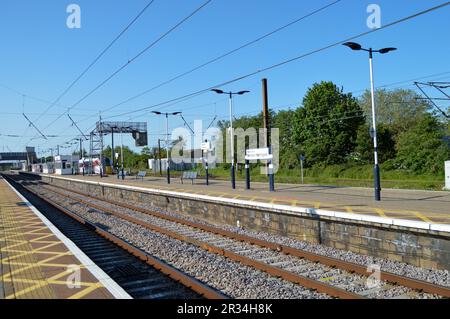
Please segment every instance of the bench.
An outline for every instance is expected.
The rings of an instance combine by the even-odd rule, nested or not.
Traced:
[[[189,179],[193,182],[191,183],[194,184],[194,180],[197,179],[198,175],[198,172],[186,171],[185,171],[181,177],[181,180],[182,184],[185,179]]]
[[[137,175],[136,176],[136,181],[138,178],[142,178],[141,179],[143,182],[145,175],[146,177],[147,172],[145,171],[139,171]]]
[[[118,179],[122,178],[122,172],[120,169],[117,173],[117,177]],[[124,171],[123,174],[123,178],[124,180],[127,175],[128,175],[126,171]]]

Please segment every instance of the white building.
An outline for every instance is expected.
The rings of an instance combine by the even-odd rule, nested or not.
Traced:
[[[68,156],[60,155],[54,157],[55,167],[55,174],[58,175],[72,175],[77,171],[78,167],[79,156]]]
[[[45,174],[53,174],[55,173],[54,164],[52,163],[46,163],[42,164],[42,172]]]

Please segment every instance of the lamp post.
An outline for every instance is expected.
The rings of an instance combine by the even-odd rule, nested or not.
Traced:
[[[251,92],[249,91],[229,92],[225,92],[221,90],[217,89],[210,90],[218,94],[227,94],[229,97],[230,122],[230,133],[231,139],[230,143],[231,149],[231,178],[232,188],[234,189],[236,188],[235,179],[235,172],[234,151],[234,142],[233,121],[233,96],[236,95],[243,95]]]
[[[157,111],[155,111],[151,112],[157,115],[165,115],[166,119],[166,141],[167,169],[167,183],[169,184],[171,183],[170,178],[170,166],[169,147],[169,142],[168,135],[169,137],[168,128],[168,120],[169,116],[173,116],[182,114],[182,112],[179,112],[165,113]]]
[[[380,202],[381,198],[381,192],[380,171],[378,157],[378,144],[377,137],[376,116],[375,93],[374,79],[373,64],[373,53],[377,53],[384,54],[397,50],[397,48],[390,47],[377,50],[371,49],[373,48],[367,49],[363,48],[360,44],[352,42],[347,42],[342,45],[346,46],[355,51],[364,51],[369,52],[370,75],[371,87],[371,93],[372,115],[372,126],[374,149],[374,180],[375,200]]]
[[[124,163],[123,146],[123,133],[124,129],[127,130],[131,128],[129,127],[125,127],[119,126],[121,127],[114,126],[110,128],[114,129],[112,130],[118,129],[120,130],[121,148],[121,174],[120,174],[123,181],[125,179],[124,172]],[[114,154],[114,151],[113,152]],[[118,176],[119,178],[119,175]]]

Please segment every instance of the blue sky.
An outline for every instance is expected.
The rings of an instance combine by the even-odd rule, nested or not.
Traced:
[[[113,1],[101,0],[41,1],[3,0],[0,6],[1,69],[0,76],[0,134],[24,135],[19,138],[0,136],[0,150],[22,151],[26,145],[47,149],[63,143],[78,135],[66,115],[45,130],[49,123],[141,50],[201,4],[205,0],[156,0],[137,22],[77,84],[63,99],[35,124],[47,134],[61,136],[47,140],[29,140],[37,134],[20,114],[24,111],[34,121],[48,106],[43,100],[53,102],[79,74],[134,17],[147,4],[148,0]],[[294,0],[213,0],[209,5],[146,53],[69,113],[84,131],[92,127],[100,111],[254,39],[333,1],[329,0],[306,1]],[[206,88],[369,30],[366,24],[368,4],[375,3],[382,7],[382,25],[444,2],[431,0],[342,0],[341,2],[260,42],[159,89],[121,106],[102,116],[107,117],[149,106]],[[261,108],[261,77],[268,77],[270,106],[279,109],[298,106],[308,88],[316,81],[330,80],[356,95],[369,86],[369,80],[367,56],[339,46],[224,87],[228,90],[250,90],[251,94],[235,99],[235,115],[258,113]],[[450,71],[448,31],[450,27],[450,6],[421,17],[358,39],[363,45],[376,47],[395,46],[400,51],[384,56],[377,56],[375,62],[376,85],[382,85]],[[223,96],[207,93],[175,105],[155,109],[163,111],[183,111],[187,122],[200,118],[206,127],[213,118],[226,119],[228,115],[227,101]],[[148,113],[141,117],[127,116],[114,120],[148,121],[151,146],[156,143],[159,134],[164,133],[164,121]],[[82,29],[68,29],[66,25],[66,6],[76,2],[81,8]],[[171,128],[183,125],[182,119],[176,118],[171,121]],[[450,73],[447,74],[426,80],[450,80]],[[10,89],[26,94],[24,106],[22,96]],[[132,139],[126,138],[126,142],[132,146]]]

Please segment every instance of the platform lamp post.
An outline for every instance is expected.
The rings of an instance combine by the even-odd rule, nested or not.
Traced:
[[[371,93],[372,115],[372,129],[374,148],[374,179],[375,201],[381,201],[381,190],[380,171],[378,157],[378,144],[377,137],[376,116],[375,93],[374,79],[373,64],[373,53],[386,54],[390,52],[398,49],[391,47],[375,50],[372,48],[367,49],[363,48],[360,44],[352,42],[347,42],[342,45],[346,46],[355,51],[364,51],[369,52],[370,77],[371,85]]]
[[[166,142],[167,170],[166,169],[167,175],[167,183],[169,184],[171,183],[170,178],[170,166],[169,147],[169,140],[168,135],[169,137],[168,129],[169,125],[168,124],[168,120],[169,116],[173,116],[182,114],[182,112],[179,112],[165,113],[157,111],[155,111],[151,112],[157,115],[164,115],[166,118]]]
[[[234,144],[233,120],[233,96],[236,95],[243,95],[251,92],[249,91],[229,92],[225,92],[219,89],[214,89],[210,90],[218,94],[225,94],[229,96],[229,100],[230,122],[230,133],[231,161],[231,177],[232,189],[236,189],[235,177]]]
[[[124,161],[123,144],[123,130],[126,129],[130,129],[130,127],[120,127],[121,139],[121,176],[123,181],[125,179],[124,172]]]

